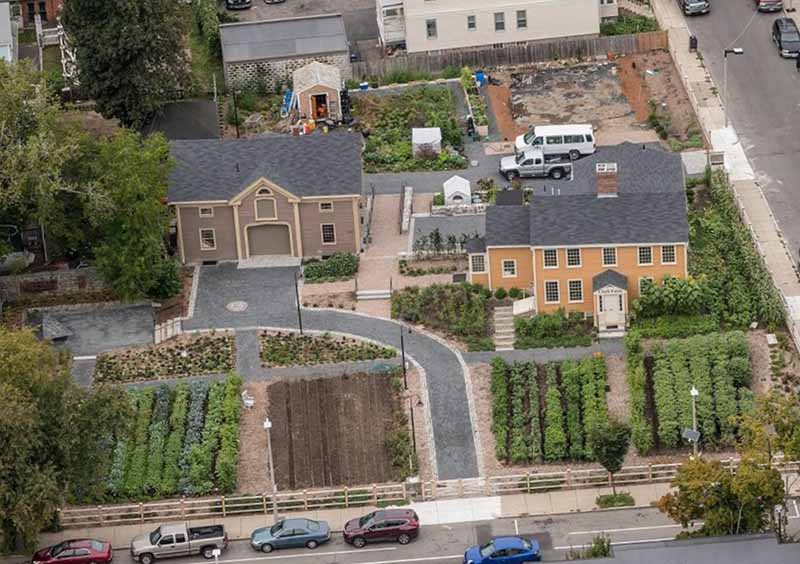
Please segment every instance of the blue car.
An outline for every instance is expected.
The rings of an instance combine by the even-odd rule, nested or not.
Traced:
[[[268,553],[276,549],[299,547],[306,547],[312,549],[330,540],[332,534],[326,521],[317,521],[301,518],[295,519],[286,519],[278,522],[271,527],[260,528],[253,531],[250,538],[250,543],[253,549]]]
[[[497,537],[482,545],[473,546],[466,551],[464,557],[464,564],[519,564],[531,562],[539,562],[541,558],[541,551],[538,541],[512,536],[510,537]]]

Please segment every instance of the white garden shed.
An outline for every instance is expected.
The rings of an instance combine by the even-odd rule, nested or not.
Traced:
[[[445,205],[450,205],[469,204],[471,201],[471,191],[470,182],[465,178],[455,175],[449,179],[443,184]]]
[[[412,152],[415,157],[425,154],[429,154],[433,153],[437,155],[441,152],[441,148],[442,136],[440,128],[436,127],[432,128],[412,128]]]

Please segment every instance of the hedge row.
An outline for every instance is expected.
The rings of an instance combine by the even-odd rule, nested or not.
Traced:
[[[527,362],[518,362],[508,365],[500,358],[493,359],[491,366],[491,389],[493,398],[492,417],[492,430],[496,440],[495,454],[498,460],[512,463],[549,462],[567,459],[581,460],[591,457],[585,446],[585,438],[590,427],[607,420],[606,397],[606,369],[604,361],[601,357],[540,366]]]

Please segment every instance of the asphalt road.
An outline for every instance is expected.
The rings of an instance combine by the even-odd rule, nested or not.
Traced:
[[[754,13],[755,3],[751,0],[712,1],[712,11],[709,15],[686,18],[689,29],[699,39],[699,48],[717,86],[723,93],[723,52],[726,47],[742,47],[744,55],[728,57],[728,97],[729,119],[734,126],[781,229],[788,240],[795,257],[800,246],[800,184],[797,180],[800,176],[800,127],[800,76],[792,59],[782,59],[771,39],[771,23],[782,14]],[[738,41],[737,38],[749,22],[749,26]],[[796,6],[800,8],[800,0],[794,0]]]
[[[690,552],[683,543],[668,543],[669,550],[663,551],[664,544],[682,530],[656,509],[646,508],[497,520],[481,522],[423,527],[419,538],[405,547],[393,543],[369,545],[362,549],[354,549],[343,542],[341,535],[335,533],[331,542],[316,549],[287,549],[267,554],[253,551],[247,541],[232,542],[219,560],[220,564],[265,564],[287,562],[293,564],[394,564],[417,563],[458,564],[462,562],[464,551],[471,545],[485,542],[493,536],[520,534],[538,540],[542,548],[545,561],[560,561],[571,547],[580,547],[602,532],[609,534],[616,548],[620,562],[662,562],[679,563],[700,562],[734,564],[752,564],[753,550],[706,548],[715,556],[697,560],[685,555]],[[794,545],[795,549],[785,561],[780,554],[772,558],[775,540],[768,538],[758,542],[759,550],[770,551],[770,557],[759,560],[770,564],[797,563],[800,559],[800,545]],[[657,543],[662,556],[652,561],[633,548]],[[126,550],[115,552],[115,564],[134,564]],[[174,564],[206,564],[202,557],[171,559]],[[797,510],[793,510],[792,524],[798,524]],[[671,556],[673,549],[678,557]]]

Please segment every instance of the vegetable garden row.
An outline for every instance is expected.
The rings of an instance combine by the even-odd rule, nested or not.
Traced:
[[[238,462],[241,378],[231,375],[223,382],[181,382],[173,389],[166,385],[130,391],[130,399],[135,409],[135,417],[128,435],[117,437],[108,480],[108,492],[110,498],[134,500],[169,496],[177,494],[202,495],[215,491],[225,493],[236,490]]]
[[[551,462],[568,459],[581,460],[592,458],[585,440],[592,426],[607,421],[606,392],[607,372],[603,357],[593,357],[579,361],[568,361],[558,364],[537,365],[530,362],[516,362],[510,365],[497,356],[491,363],[491,389],[493,398],[492,428],[496,441],[495,453],[498,460],[513,463],[528,463]]]
[[[671,448],[686,445],[682,436],[683,430],[692,428],[693,420],[691,388],[695,386],[699,393],[696,399],[697,424],[701,435],[700,443],[706,447],[733,447],[737,436],[736,416],[752,410],[753,396],[750,387],[752,377],[747,339],[744,333],[735,331],[665,341],[646,354],[636,333],[629,334],[628,341],[629,385],[631,397],[633,441],[640,453],[645,454],[654,447]]]

